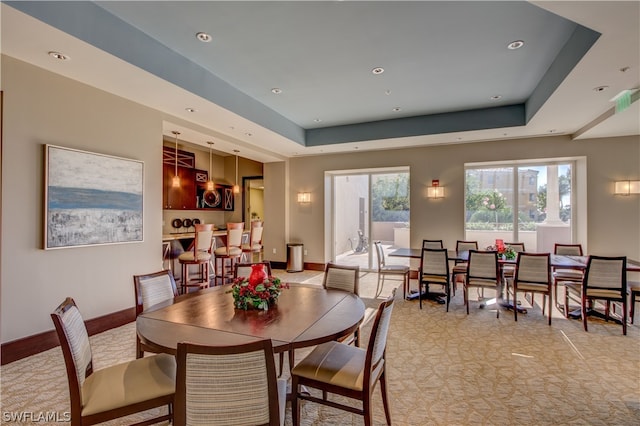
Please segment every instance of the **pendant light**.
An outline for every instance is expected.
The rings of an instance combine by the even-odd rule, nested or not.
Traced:
[[[212,153],[211,148],[214,143],[215,142],[208,141],[209,147],[209,178],[206,185],[206,190],[209,191],[213,191],[215,187],[215,185],[212,176]]]
[[[172,179],[172,187],[177,188],[181,187],[180,186],[180,178],[178,175],[178,169],[177,171],[178,163],[178,136],[181,133],[175,130],[171,132],[175,135],[175,160],[174,158],[175,170],[174,176]]]
[[[236,195],[237,194],[240,192],[240,189],[238,185],[238,154],[239,150],[234,150],[235,156],[235,184],[233,187],[233,191]]]

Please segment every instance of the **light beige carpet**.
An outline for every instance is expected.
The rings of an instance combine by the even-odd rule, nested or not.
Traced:
[[[541,300],[515,323],[511,311],[502,311],[498,319],[493,309],[479,309],[478,301],[472,300],[469,317],[465,313],[460,290],[452,301],[448,314],[443,306],[427,301],[419,311],[418,301],[404,301],[399,290],[391,324],[387,353],[389,390],[393,425],[509,425],[514,424],[557,425],[640,425],[640,330],[636,325],[629,327],[628,336],[623,336],[620,325],[590,319],[588,333],[584,332],[581,321],[564,319],[558,311],[554,310],[553,325],[549,327],[539,308]],[[68,410],[68,390],[62,354],[59,347],[4,366],[0,370],[2,424],[10,424],[9,417],[18,413],[63,413]],[[91,337],[96,369],[135,357],[135,323]],[[362,425],[362,417],[304,401],[302,408],[302,425]],[[361,294],[371,312],[399,281],[387,281],[380,297],[374,300],[377,274],[362,274]],[[273,271],[288,281],[322,284],[321,273],[308,271],[294,274]],[[385,424],[379,388],[375,389],[373,400],[375,424]],[[363,325],[363,347],[367,342],[371,323]],[[287,405],[286,424],[291,425],[291,412]],[[125,424],[134,419],[129,418],[109,424]],[[302,357],[306,353],[300,350],[295,356]],[[135,417],[141,418],[152,414],[148,412]],[[474,289],[470,298],[477,298]]]

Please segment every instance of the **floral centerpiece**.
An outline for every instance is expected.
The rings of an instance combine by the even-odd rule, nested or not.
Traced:
[[[262,264],[252,265],[252,271],[249,277],[238,277],[233,281],[231,292],[234,299],[234,304],[235,308],[244,310],[255,309],[268,310],[269,306],[274,304],[279,296],[283,288],[288,288],[288,284],[283,284],[279,278],[267,275]]]
[[[495,251],[498,253],[498,257],[504,259],[511,260],[516,259],[517,253],[511,246],[502,244],[504,245],[499,245],[489,246],[485,249],[488,251]]]

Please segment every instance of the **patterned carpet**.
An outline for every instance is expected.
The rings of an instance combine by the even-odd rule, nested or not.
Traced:
[[[394,425],[499,425],[522,424],[551,425],[625,425],[640,424],[640,329],[636,325],[629,327],[627,336],[623,336],[620,325],[590,319],[588,333],[584,332],[580,321],[566,319],[555,309],[551,328],[541,313],[538,299],[534,308],[514,322],[512,312],[502,310],[498,319],[493,309],[480,309],[473,289],[469,317],[465,313],[460,290],[451,302],[450,311],[446,314],[444,305],[426,302],[420,311],[417,301],[404,301],[400,292],[393,313],[387,352],[391,416]],[[62,354],[59,347],[4,366],[0,369],[2,424],[33,424],[33,422],[10,422],[10,416],[19,413],[63,413],[68,410],[68,390]],[[95,369],[135,357],[135,325],[132,323],[91,337]],[[362,425],[362,417],[305,401],[302,407],[302,425]],[[377,275],[369,273],[361,277],[361,295],[371,312],[399,281],[388,281],[378,299],[374,298]],[[294,274],[273,271],[288,281],[321,284],[321,273],[309,271]],[[374,424],[385,424],[380,394],[378,387],[374,392]],[[150,416],[150,412],[108,424],[119,425]],[[367,341],[371,323],[363,325],[363,347]],[[287,406],[286,424],[291,425],[290,407]],[[300,350],[295,356],[302,357],[306,353]],[[528,301],[521,301],[524,307],[530,307]]]

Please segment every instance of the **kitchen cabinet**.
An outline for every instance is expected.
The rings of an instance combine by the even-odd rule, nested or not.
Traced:
[[[195,169],[180,166],[176,169],[180,178],[180,187],[174,188],[172,183],[175,172],[175,166],[164,163],[163,166],[163,203],[164,209],[192,210],[197,208],[196,188],[195,177]]]

